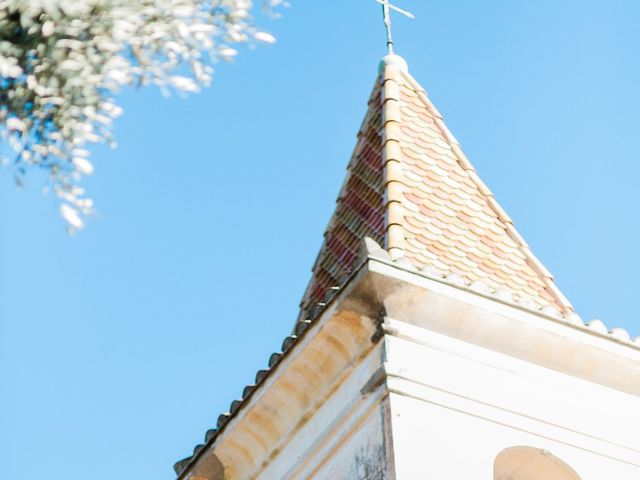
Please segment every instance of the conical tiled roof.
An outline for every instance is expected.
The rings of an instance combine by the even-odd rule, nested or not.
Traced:
[[[387,248],[393,257],[405,256],[418,266],[460,275],[469,283],[480,281],[497,290],[509,290],[519,303],[540,308],[551,306],[561,311],[573,310],[571,305],[555,285],[551,274],[534,256],[525,242],[515,229],[513,223],[475,171],[424,90],[409,73],[402,59],[393,55],[384,59],[370,99],[369,105],[337,204],[335,212],[325,233],[325,239],[313,269],[313,276],[302,302],[301,318],[312,316],[314,306],[320,304],[331,289],[341,285],[356,265],[359,246],[365,236],[371,237]]]

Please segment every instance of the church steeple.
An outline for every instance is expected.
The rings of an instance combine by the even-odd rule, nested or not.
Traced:
[[[197,445],[191,456],[175,464],[179,480],[324,479],[507,478],[534,480],[551,478],[579,480],[578,470],[625,480],[639,478],[639,459],[640,337],[634,340],[622,329],[609,330],[600,320],[585,325],[556,286],[551,275],[535,257],[471,165],[424,91],[409,73],[405,60],[390,54],[382,62],[342,189],[302,303],[300,322],[253,380],[207,432],[203,444]]]
[[[393,258],[405,257],[419,267],[435,275],[458,275],[468,284],[484,284],[487,290],[532,308],[571,312],[572,306],[556,286],[552,275],[534,255],[463,152],[425,91],[409,73],[406,62],[400,57],[392,54],[383,59],[354,152],[348,167],[347,177],[338,198],[335,212],[325,232],[325,240],[314,266],[312,279],[301,303],[301,319],[314,316],[314,309],[322,306],[325,296],[343,283],[356,266],[359,246],[365,237],[371,237],[386,248]]]

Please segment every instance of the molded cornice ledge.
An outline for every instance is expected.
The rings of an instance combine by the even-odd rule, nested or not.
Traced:
[[[465,285],[454,277],[438,278],[417,270],[403,257],[393,260],[390,255],[372,240],[366,238],[360,256],[360,265],[341,289],[335,292],[315,318],[301,322],[293,335],[285,340],[282,353],[273,354],[269,370],[258,371],[255,384],[248,386],[242,401],[233,402],[230,414],[222,414],[217,429],[207,436],[206,445],[197,447],[193,457],[184,461],[179,478],[193,480],[251,479],[271,463],[356,368],[385,339],[378,356],[371,360],[371,367],[380,369],[355,390],[369,393],[371,385],[386,390],[389,374],[384,366],[386,339],[420,335],[427,339],[432,334],[464,342],[640,397],[640,350],[638,346],[574,322],[520,306]]]
[[[180,479],[197,480],[247,479],[253,478],[272,461],[347,377],[355,365],[372,350],[381,337],[380,303],[365,262],[352,278],[302,334],[295,338],[294,343],[271,370],[264,372],[260,384],[242,403],[208,443],[200,448],[180,475]]]
[[[379,255],[368,262],[368,270],[387,317],[469,343],[640,397],[640,348],[635,344],[620,340],[610,334],[593,330],[588,326],[522,307],[487,294],[480,293],[454,279],[438,279],[423,274],[401,259],[392,262]]]

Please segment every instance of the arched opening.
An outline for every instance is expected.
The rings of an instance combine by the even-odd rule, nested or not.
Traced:
[[[522,446],[519,446],[506,449],[499,453],[494,462],[494,480],[581,480],[579,475],[570,467],[564,462],[546,450]]]

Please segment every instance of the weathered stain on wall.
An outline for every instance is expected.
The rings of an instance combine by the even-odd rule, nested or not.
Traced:
[[[387,474],[388,471],[385,458],[386,457],[383,445],[377,445],[373,447],[369,446],[360,450],[355,456],[353,469],[346,475],[345,480],[386,480],[389,478]]]

